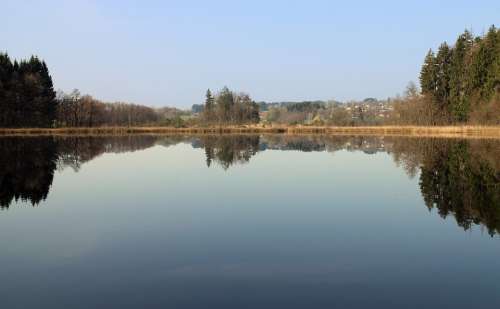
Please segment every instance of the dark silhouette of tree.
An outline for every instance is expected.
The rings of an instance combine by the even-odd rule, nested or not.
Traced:
[[[33,55],[29,60],[15,61],[13,63],[7,54],[0,53],[0,127],[49,127],[53,126],[56,118],[57,102],[53,88],[53,84],[46,63]]]
[[[80,170],[81,165],[106,152],[125,152],[143,149],[153,146],[159,138],[154,136],[135,136],[101,137],[91,136],[81,137],[73,136],[64,138],[48,137],[6,137],[0,138],[0,208],[8,208],[12,203],[20,200],[28,202],[35,206],[47,198],[55,174],[55,170],[70,167],[76,171]]]
[[[0,207],[4,208],[8,207],[14,201],[21,200],[31,202],[32,205],[36,205],[46,199],[52,182],[57,165],[57,144],[53,137],[34,138],[30,137],[18,138],[5,137],[0,139]]]
[[[500,232],[500,169],[498,165],[498,157],[500,149],[500,143],[496,141],[477,141],[433,139],[409,139],[400,138],[394,139],[393,152],[396,161],[408,166],[420,167],[420,189],[426,205],[430,209],[437,209],[439,215],[445,218],[451,215],[456,219],[458,225],[467,230],[471,228],[473,224],[482,224],[487,227],[489,233],[493,235]]]
[[[449,146],[427,159],[427,163],[422,166],[420,184],[424,200],[430,209],[436,207],[440,215],[444,218],[451,214],[455,217],[459,226],[468,229],[474,224],[484,223],[491,235],[500,232],[500,189],[498,185],[500,181],[500,172],[495,170],[485,161],[473,157],[469,150],[468,142],[462,141]]]

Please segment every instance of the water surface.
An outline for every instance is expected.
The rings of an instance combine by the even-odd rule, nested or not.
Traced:
[[[222,135],[217,136],[31,137],[0,138],[0,308],[499,308],[500,299],[500,140],[475,140],[357,136]]]

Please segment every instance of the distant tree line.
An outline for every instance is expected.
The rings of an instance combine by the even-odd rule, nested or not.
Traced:
[[[57,118],[57,126],[62,127],[85,127],[108,126],[133,126],[151,124],[159,121],[159,115],[156,110],[150,107],[140,105],[125,103],[105,103],[95,99],[88,95],[80,95],[79,91],[75,89],[69,95],[59,91],[57,98],[58,103]]]
[[[202,112],[203,122],[211,124],[215,123],[224,124],[235,124],[258,123],[260,120],[258,104],[253,101],[248,94],[242,93],[235,93],[231,91],[225,86],[217,95],[213,96],[210,90],[207,89],[204,107]]]
[[[46,63],[34,55],[29,60],[12,61],[7,54],[0,53],[0,127],[82,127],[115,126],[161,125],[184,126],[184,121],[180,116],[184,114],[180,110],[173,108],[162,108],[156,109],[141,105],[117,102],[118,103],[108,103],[102,102],[88,95],[81,95],[77,89],[68,94],[61,91],[55,93],[53,83]]]
[[[265,123],[274,123],[292,125],[337,126],[350,126],[379,125],[386,122],[391,113],[390,109],[390,103],[387,101],[380,101],[370,98],[362,101],[351,101],[344,103],[333,101],[326,102],[320,101],[314,101],[294,102],[273,106],[268,109],[263,117]]]
[[[52,127],[55,121],[57,110],[57,104],[56,95],[53,88],[52,80],[45,62],[33,56],[28,60],[12,61],[6,53],[0,53],[0,127]]]

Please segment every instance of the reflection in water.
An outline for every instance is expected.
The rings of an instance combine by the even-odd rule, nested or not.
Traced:
[[[214,161],[218,162],[224,169],[228,169],[232,165],[237,163],[242,164],[248,162],[252,156],[256,154],[259,150],[259,141],[260,137],[251,135],[235,136],[228,135],[216,136],[210,135],[201,137],[192,143],[193,148],[204,148],[205,150],[207,167],[210,167],[211,163]]]
[[[465,229],[469,229],[473,223],[481,223],[485,225],[491,235],[500,231],[500,171],[490,164],[487,159],[483,159],[477,149],[472,149],[468,143],[463,141],[449,144],[437,149],[434,149],[435,153],[426,157],[421,169],[420,186],[423,197],[429,209],[436,207],[443,218],[453,213],[458,224]]]
[[[236,164],[247,163],[258,151],[275,150],[285,151],[290,150],[307,152],[318,151],[334,152],[339,150],[360,151],[370,155],[379,152],[391,153],[397,165],[402,166],[410,177],[420,176],[420,189],[426,205],[429,209],[436,208],[441,217],[446,217],[452,214],[456,219],[459,226],[468,229],[474,224],[484,224],[491,235],[500,232],[500,150],[500,140],[458,140],[454,139],[346,136],[233,135],[181,136],[132,136],[114,137],[48,137],[26,138],[0,138],[0,206],[7,209],[14,200],[30,201],[34,206],[46,198],[53,179],[55,168],[63,169],[69,166],[78,172],[82,164],[106,152],[126,152],[144,149],[157,145],[169,146],[181,143],[190,143],[193,148],[204,148],[207,166],[211,167],[215,162],[225,170]]]
[[[53,180],[57,159],[57,144],[53,138],[33,138],[0,138],[0,208],[8,207],[12,201],[20,199],[24,201],[30,201],[34,206],[46,198]]]
[[[53,180],[55,170],[70,167],[78,171],[82,164],[106,152],[126,152],[145,149],[154,145],[156,141],[156,137],[144,136],[122,136],[118,137],[66,137],[62,138],[50,137],[30,137],[16,138],[12,137],[0,138],[0,208],[8,208],[12,201],[29,201],[34,206],[46,199]]]

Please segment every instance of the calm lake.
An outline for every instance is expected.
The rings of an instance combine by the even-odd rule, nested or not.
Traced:
[[[0,137],[0,308],[373,308],[500,308],[500,140],[357,136],[228,135],[214,136],[134,136],[113,137]]]

